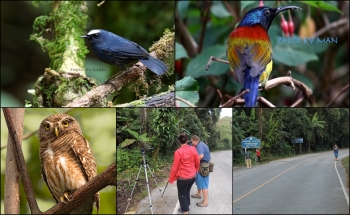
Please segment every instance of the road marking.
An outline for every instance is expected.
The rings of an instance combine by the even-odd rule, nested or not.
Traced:
[[[178,213],[178,209],[180,206],[179,201],[177,201],[176,205],[173,211],[173,214],[177,214]]]
[[[279,174],[266,182],[252,190],[235,200],[232,202],[234,203],[240,200],[257,190],[270,182],[283,174],[291,170],[302,163],[311,158],[313,157],[311,157],[299,163],[285,171]]]
[[[218,153],[219,158],[226,163],[231,166],[233,165],[227,162],[223,159],[222,159],[220,155]]]
[[[341,186],[344,193],[344,195],[346,199],[348,205],[349,207],[349,196],[348,196],[342,181],[340,177],[339,173],[336,166],[336,161],[334,161],[335,165],[335,169],[337,173]],[[344,157],[345,157],[345,156],[341,156]],[[340,156],[339,159],[341,158]],[[349,155],[345,155],[347,156]]]

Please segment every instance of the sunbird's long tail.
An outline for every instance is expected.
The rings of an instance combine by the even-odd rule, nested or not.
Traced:
[[[244,95],[245,103],[245,107],[255,107],[257,99],[258,94],[258,90],[259,80],[261,73],[255,77],[252,77],[250,74],[250,69],[246,69],[246,70],[244,73],[244,89],[249,89],[249,92],[245,94]]]

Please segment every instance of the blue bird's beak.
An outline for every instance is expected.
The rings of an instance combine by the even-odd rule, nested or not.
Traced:
[[[81,36],[81,38],[89,38],[89,36],[88,35],[85,35]]]
[[[275,15],[276,15],[281,12],[287,10],[294,10],[292,9],[302,10],[302,8],[295,6],[286,6],[284,7],[276,8],[276,12]]]

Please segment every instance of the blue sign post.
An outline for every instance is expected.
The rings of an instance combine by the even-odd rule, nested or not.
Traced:
[[[299,146],[300,154],[301,152],[301,145],[303,142],[303,138],[295,138],[290,141],[293,143],[294,149],[294,156],[295,154],[295,144],[301,144]]]
[[[291,142],[294,144],[296,144],[301,143],[299,144],[303,143],[303,138],[295,138],[294,140],[293,138]]]
[[[258,139],[254,137],[247,137],[246,139],[242,140],[241,145],[241,147],[245,149],[245,155],[246,153],[246,149],[249,148],[259,148],[261,144],[261,141]]]
[[[241,145],[242,143],[242,148],[259,148],[261,144],[261,141],[258,139],[254,137],[249,137],[247,138],[243,140],[242,139]]]

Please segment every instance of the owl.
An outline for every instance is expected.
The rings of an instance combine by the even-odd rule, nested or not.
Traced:
[[[65,114],[55,114],[48,117],[41,122],[38,133],[40,144],[40,150],[39,150],[41,165],[41,172],[43,180],[45,181],[56,203],[60,201],[65,202],[69,201],[69,195],[97,175],[97,170],[95,160],[91,149],[87,140],[83,135],[79,123],[72,117]],[[99,212],[99,193],[96,194],[70,213],[73,214],[92,214],[92,209],[94,202],[98,212]]]

